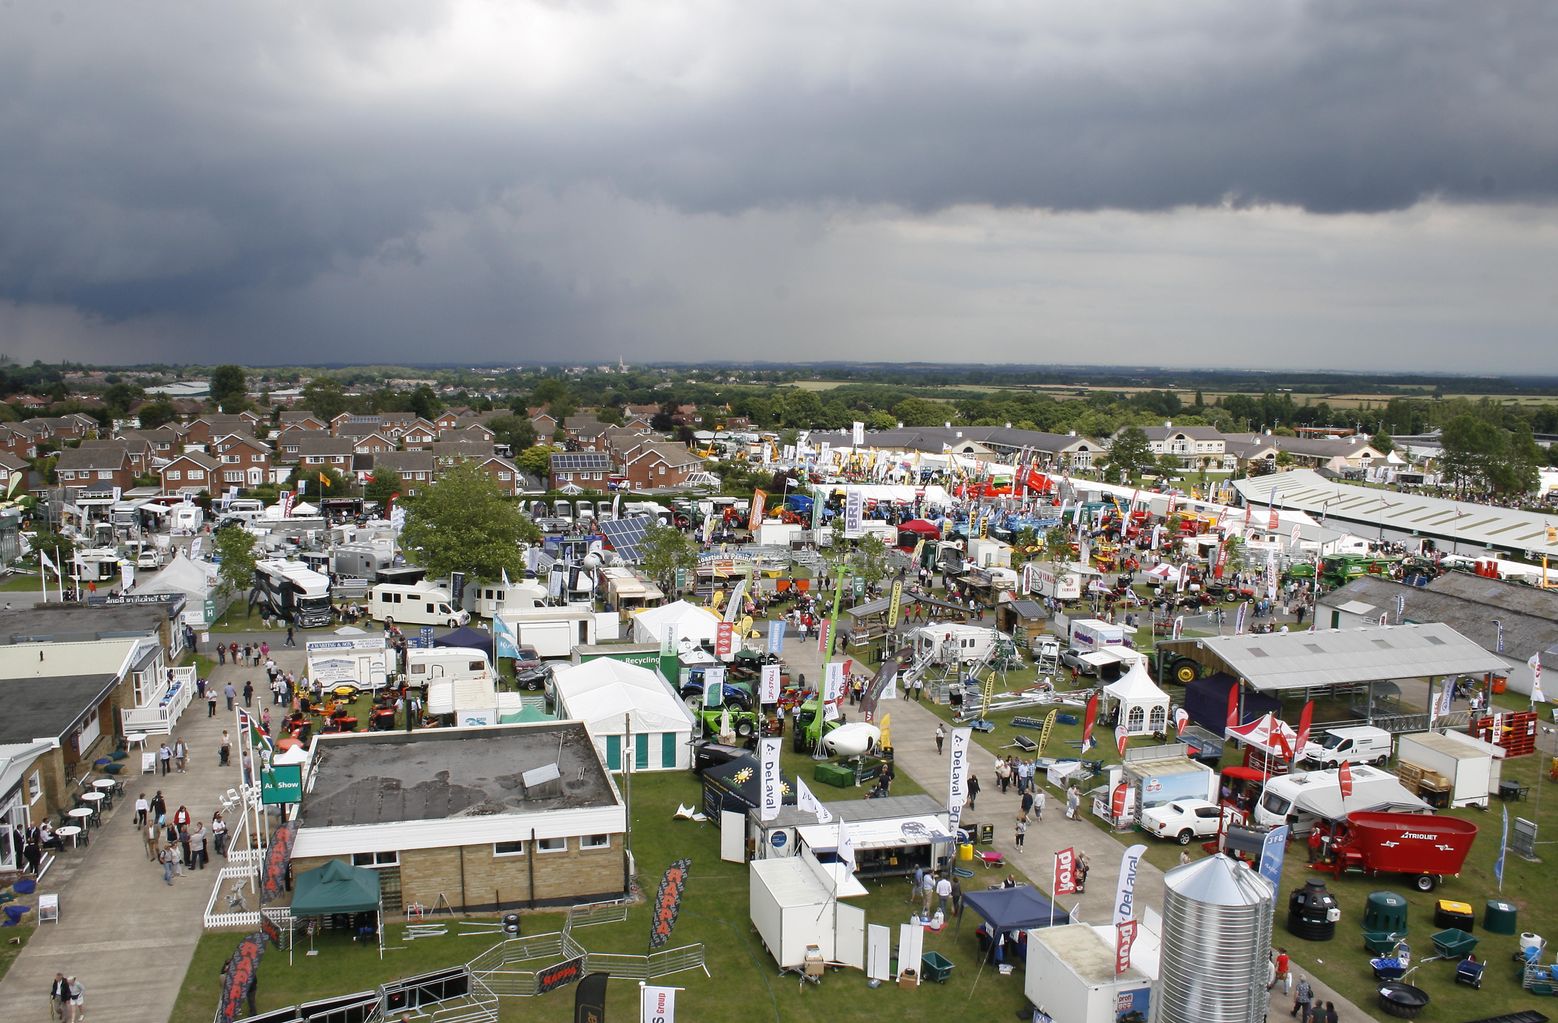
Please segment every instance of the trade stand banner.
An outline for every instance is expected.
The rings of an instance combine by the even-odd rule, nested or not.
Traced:
[[[1130,847],[1123,852],[1114,902],[1113,922],[1118,925],[1134,919],[1136,915],[1135,907],[1134,892],[1141,861],[1146,851],[1145,844],[1138,844]]]
[[[781,775],[779,766],[781,739],[775,737],[759,739],[760,755],[760,819],[765,821],[772,820],[778,816],[782,805]]]
[[[761,671],[760,696],[760,703],[767,704],[773,704],[778,702],[781,694],[781,667],[776,664],[762,666]]]
[[[888,624],[890,629],[896,629],[899,623],[903,586],[902,579],[893,581],[888,614]]]
[[[675,1007],[677,988],[657,986],[646,986],[641,989],[641,1016],[640,1023],[675,1023]]]
[[[962,809],[968,798],[967,780],[970,772],[970,747],[972,728],[952,728],[950,747],[948,811],[949,815],[949,833],[956,835],[960,821]]]
[[[783,619],[775,619],[768,622],[767,652],[774,655],[781,655],[783,648],[786,625]]]
[[[662,878],[654,900],[649,945],[651,949],[662,947],[669,942],[678,916],[691,863],[691,859],[683,858],[675,861],[668,867]]]
[[[866,687],[862,694],[859,706],[865,722],[874,722],[878,705],[881,699],[891,698],[891,688],[897,674],[901,669],[902,663],[896,656],[886,659],[870,683]],[[884,732],[883,743],[886,746],[886,737]]]
[[[1052,892],[1054,896],[1071,895],[1076,894],[1076,857],[1074,847],[1069,847],[1055,852],[1052,879]]]

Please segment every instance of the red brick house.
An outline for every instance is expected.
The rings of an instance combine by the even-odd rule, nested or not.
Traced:
[[[371,473],[381,470],[393,471],[400,476],[405,486],[402,496],[414,496],[427,487],[435,478],[435,459],[430,451],[401,451],[378,454],[373,457]]]
[[[62,487],[104,492],[115,487],[128,489],[134,486],[134,472],[129,454],[123,445],[67,449],[60,451],[56,465],[57,480]]]
[[[195,419],[188,424],[183,436],[183,444],[207,448],[214,440],[230,434],[251,435],[255,433],[259,423],[259,417],[250,412],[235,414],[209,414]]]
[[[509,498],[519,495],[524,478],[523,474],[510,460],[493,454],[479,463],[481,467],[492,479],[501,493]]]
[[[351,472],[354,457],[353,442],[349,437],[324,436],[307,436],[299,439],[297,444],[298,450],[297,461],[300,466],[311,467],[330,466],[344,475]]]
[[[0,451],[0,499],[24,495],[30,464],[28,460],[7,451]]]
[[[192,496],[202,491],[215,494],[223,489],[220,480],[223,465],[216,457],[199,451],[189,451],[176,456],[160,469],[159,473],[161,480],[161,492],[165,495],[179,495]]]
[[[439,432],[437,427],[425,419],[418,418],[405,429],[399,439],[403,447],[407,450],[429,450],[432,444],[439,439]]]
[[[273,459],[273,450],[269,444],[240,434],[231,434],[218,439],[213,444],[214,452],[222,467],[220,479],[223,489],[235,485],[244,488],[258,487],[270,479]]]
[[[552,489],[559,489],[569,484],[588,490],[604,491],[608,489],[608,482],[613,470],[611,458],[606,452],[585,451],[555,452],[550,459],[550,485]]]
[[[37,439],[31,430],[22,428],[17,424],[0,424],[0,449],[22,459],[31,459],[37,456]]]
[[[317,430],[322,431],[328,429],[328,424],[308,410],[285,410],[280,413],[278,425],[282,429],[293,427],[308,430]]]
[[[372,433],[361,437],[350,437],[354,454],[361,455],[376,455],[396,450],[396,442],[380,433]]]
[[[645,444],[624,459],[622,471],[628,489],[638,490],[683,486],[691,473],[703,467],[703,461],[684,446],[669,442],[652,442]]]
[[[559,425],[559,420],[543,407],[535,407],[527,410],[527,417],[540,440],[544,441],[553,437]]]

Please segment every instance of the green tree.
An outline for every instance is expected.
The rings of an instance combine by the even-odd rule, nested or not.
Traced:
[[[517,467],[528,475],[543,481],[549,479],[551,455],[560,451],[560,447],[545,445],[532,445],[518,452],[514,460]]]
[[[229,599],[252,588],[256,564],[256,537],[246,529],[229,527],[216,531],[214,541],[214,550],[221,557],[218,572],[218,593]]]
[[[874,410],[865,414],[863,421],[867,430],[878,431],[895,429],[897,422],[896,417],[887,411]]]
[[[1374,449],[1384,454],[1390,454],[1394,449],[1395,445],[1392,437],[1382,429],[1371,437],[1369,443]]]
[[[1051,564],[1057,565],[1070,560],[1070,551],[1071,537],[1070,530],[1062,523],[1052,527],[1045,532],[1045,551]]]
[[[928,399],[911,397],[898,402],[893,408],[893,414],[907,426],[940,426],[947,421],[955,421],[960,418],[950,405]]]
[[[506,445],[512,452],[521,452],[536,444],[536,431],[528,419],[515,415],[504,415],[495,417],[488,422],[488,427],[494,431],[497,444]]]
[[[533,522],[522,514],[518,504],[504,498],[489,475],[475,463],[459,463],[415,498],[407,500],[408,517],[400,540],[408,559],[427,570],[429,577],[440,578],[460,570],[477,579],[497,579],[506,571],[512,579],[523,575],[522,545],[540,540],[539,531]]]
[[[405,482],[398,472],[388,469],[375,469],[370,479],[364,486],[364,500],[375,502],[383,509],[393,495],[405,493]]]
[[[69,565],[75,552],[75,543],[71,537],[44,528],[27,539],[32,553],[28,560],[33,564],[41,567],[40,553],[45,555],[62,571],[69,576]]]
[[[781,400],[780,418],[783,426],[804,429],[813,429],[817,427],[823,414],[822,401],[815,392],[799,389],[795,389],[784,394]]]
[[[327,425],[331,419],[347,409],[348,401],[340,381],[332,376],[318,376],[310,380],[302,389],[301,404]]]
[[[121,380],[111,384],[105,389],[102,396],[108,412],[113,418],[122,418],[126,416],[130,406],[144,397],[144,392],[139,385]]]
[[[851,574],[863,578],[867,586],[874,586],[882,580],[887,572],[887,562],[888,550],[886,542],[879,536],[871,533],[860,538],[856,543],[855,549],[849,560],[849,569]]]
[[[1110,443],[1104,463],[1113,477],[1129,480],[1137,479],[1144,472],[1156,467],[1157,460],[1151,449],[1147,436],[1140,427],[1130,426],[1119,431]]]
[[[218,366],[211,372],[210,387],[211,400],[221,407],[224,412],[233,412],[241,410],[247,403],[246,393],[247,389],[245,374],[243,368],[236,365],[227,364]]]
[[[674,587],[677,568],[686,569],[690,574],[697,566],[697,548],[691,539],[679,530],[669,526],[656,525],[648,528],[639,544],[640,556],[640,569],[666,592],[671,592]]]
[[[165,398],[159,398],[143,403],[137,412],[137,418],[142,429],[155,429],[175,420],[177,416],[177,412],[171,401]]]

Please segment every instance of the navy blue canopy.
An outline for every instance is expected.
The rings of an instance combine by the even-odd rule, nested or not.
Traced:
[[[433,646],[439,648],[458,647],[491,650],[494,640],[493,634],[486,630],[467,626],[459,628],[434,639]]]
[[[964,895],[965,905],[971,908],[997,932],[1038,928],[1070,923],[1068,914],[1057,907],[1052,910],[1051,902],[1033,885],[970,892]]]

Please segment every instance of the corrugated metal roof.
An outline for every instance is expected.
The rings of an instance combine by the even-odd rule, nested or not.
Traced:
[[[1218,657],[1232,673],[1244,679],[1259,693],[1339,685],[1506,670],[1506,661],[1440,622],[1370,629],[1213,637],[1195,641],[1198,647]]]
[[[1546,527],[1558,525],[1558,516],[1527,510],[1496,507],[1328,481],[1313,470],[1297,470],[1235,481],[1233,485],[1247,502],[1263,506],[1275,499],[1279,508],[1294,509],[1350,522],[1364,528],[1416,531],[1438,538],[1480,547],[1491,547],[1523,555],[1545,553],[1558,558],[1558,545],[1547,541]]]

